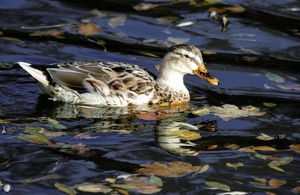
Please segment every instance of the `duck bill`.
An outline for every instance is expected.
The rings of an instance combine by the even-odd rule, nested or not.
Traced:
[[[210,74],[204,65],[205,64],[200,64],[197,69],[192,72],[207,82],[213,85],[219,85],[220,82],[219,81],[217,78]]]

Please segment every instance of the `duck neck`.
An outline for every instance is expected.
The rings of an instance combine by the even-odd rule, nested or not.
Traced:
[[[158,85],[162,88],[163,91],[166,96],[164,100],[162,101],[167,102],[171,102],[175,100],[179,100],[180,101],[185,102],[189,101],[190,97],[189,93],[185,85],[184,84],[183,79],[184,75],[176,70],[169,68],[164,68],[164,67],[160,70],[157,81]]]

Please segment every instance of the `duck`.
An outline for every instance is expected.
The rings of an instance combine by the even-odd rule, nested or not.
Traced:
[[[38,83],[43,93],[49,96],[55,101],[60,101],[71,104],[76,104],[94,106],[118,106],[123,107],[133,105],[142,105],[146,104],[151,105],[166,102],[170,102],[179,101],[184,103],[190,101],[190,94],[184,83],[184,75],[189,74],[196,75],[212,85],[219,85],[219,80],[209,73],[203,61],[201,51],[193,45],[179,44],[170,47],[161,62],[157,78],[153,74],[135,64],[119,62],[89,61],[77,61],[52,64],[49,66],[35,66],[25,62],[18,62],[18,64],[34,78]]]

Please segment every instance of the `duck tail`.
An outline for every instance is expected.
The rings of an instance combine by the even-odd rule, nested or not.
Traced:
[[[31,68],[31,64],[24,62],[17,62],[18,64],[32,76],[41,84],[45,87],[49,86],[49,82],[43,72],[39,70],[32,67]]]

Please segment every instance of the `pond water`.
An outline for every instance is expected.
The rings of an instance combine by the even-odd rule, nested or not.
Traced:
[[[175,1],[90,1],[2,0],[0,7],[0,120],[2,132],[0,136],[0,180],[2,193],[10,185],[9,194],[83,194],[95,189],[98,193],[131,194],[149,193],[166,194],[213,194],[237,191],[241,194],[295,194],[300,192],[299,150],[300,126],[300,75],[299,71],[300,57],[300,6],[298,0],[266,1],[247,1],[227,0],[195,1],[191,0]],[[185,43],[197,46],[202,52],[208,68],[222,83],[218,86],[212,86],[194,76],[186,76],[185,82],[193,98],[188,106],[179,105],[142,108],[95,108],[69,105],[53,101],[40,94],[37,82],[14,62],[21,61],[44,66],[52,63],[89,60],[118,61],[135,63],[156,74],[155,65],[159,64],[168,47],[177,43]],[[159,174],[152,170],[149,175],[141,171],[141,167],[154,163]],[[220,21],[224,14],[229,21],[224,27]],[[210,13],[215,11],[220,19],[211,18]],[[81,190],[82,184],[97,184]],[[188,167],[196,168],[189,172]]]

